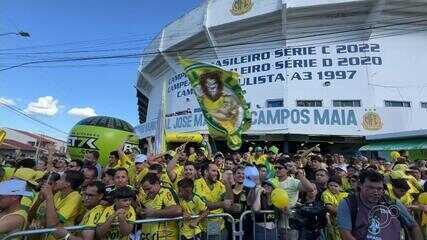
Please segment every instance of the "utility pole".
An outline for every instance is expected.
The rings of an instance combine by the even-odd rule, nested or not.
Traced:
[[[41,146],[41,143],[43,139],[43,135],[44,134],[40,133],[40,138],[37,143],[36,145],[36,149],[35,160],[38,161],[38,157]]]

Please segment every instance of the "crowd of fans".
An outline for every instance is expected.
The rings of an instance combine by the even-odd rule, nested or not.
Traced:
[[[74,159],[70,161],[60,158],[54,158],[52,154],[36,161],[28,158],[3,163],[0,169],[0,237],[23,230],[50,228],[56,228],[55,232],[42,236],[29,236],[30,239],[204,239],[232,239],[231,224],[235,224],[236,230],[243,233],[243,239],[288,239],[293,240],[330,239],[334,240],[369,239],[410,239],[414,240],[427,239],[427,170],[425,161],[409,162],[405,156],[400,156],[390,162],[369,159],[363,156],[347,158],[340,154],[322,154],[318,146],[300,150],[293,154],[281,153],[276,146],[250,148],[245,152],[212,152],[209,146],[201,147],[184,143],[172,151],[157,155],[147,155],[123,152],[123,146],[110,153],[108,164],[103,167],[98,162],[99,154],[95,151],[86,152],[84,159]],[[288,206],[278,210],[273,203],[272,191],[278,188],[284,189],[288,196]],[[183,217],[181,221],[155,222],[136,225],[135,220]],[[206,218],[210,214],[229,213],[236,221],[231,223],[221,218]],[[74,232],[66,231],[65,226],[84,225],[84,231]],[[252,210],[252,217],[242,218],[243,224],[238,223],[242,213]],[[262,210],[271,210],[266,214],[261,214]]]

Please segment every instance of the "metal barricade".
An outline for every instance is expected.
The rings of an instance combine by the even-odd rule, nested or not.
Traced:
[[[135,221],[135,224],[157,224],[161,223],[174,222],[179,223],[179,221],[183,221],[185,219],[182,217],[177,217],[173,218],[167,218],[149,219],[139,220]],[[231,222],[231,228],[232,234],[231,232],[232,239],[235,239],[236,232],[235,227],[235,221],[233,217],[229,214],[227,213],[224,213],[220,214],[212,214],[207,216],[208,219],[217,218],[223,218]],[[208,236],[208,231],[203,233],[207,235],[205,239],[223,239],[223,237],[215,238],[209,235]],[[149,236],[154,238],[151,238],[153,239],[171,239],[167,237],[158,238],[155,236]],[[139,238],[137,239],[144,240],[150,240],[152,239],[145,236],[143,237],[145,238]],[[167,229],[168,225],[166,223],[165,226],[164,232],[168,233]],[[181,239],[180,234],[178,231],[178,239]],[[192,216],[191,218],[193,219],[199,217],[197,216]]]
[[[252,211],[250,210],[243,212],[239,220],[239,231],[235,235],[238,240],[250,239],[257,240],[268,240],[281,239],[280,237],[287,234],[288,229],[287,228],[288,215],[283,214],[278,218],[274,217],[274,221],[272,222],[267,220],[267,214],[277,214],[277,211],[270,210]],[[245,232],[245,227],[249,222],[253,226],[249,229],[253,232]],[[263,220],[262,222],[256,221],[256,215],[260,215],[261,213]],[[248,216],[251,216],[251,221],[247,221]]]
[[[55,228],[46,228],[42,229],[38,229],[21,231],[10,234],[2,238],[1,240],[9,240],[18,238],[25,239],[29,237],[47,235],[54,232],[57,229]],[[68,227],[65,227],[66,230],[70,232],[83,231],[84,229],[88,229],[84,226],[72,226]]]
[[[46,235],[54,232],[57,228],[47,228],[43,229],[39,229],[21,231],[14,233],[10,234],[2,238],[1,240],[9,240],[19,238],[25,239],[27,237]],[[174,218],[160,218],[152,219],[136,220],[134,224],[156,224],[160,223],[175,222],[177,223],[185,219],[182,217],[176,217]],[[235,220],[230,214],[226,213],[221,214],[212,214],[207,216],[208,219],[217,218],[223,218],[231,222],[231,229],[232,233],[231,234],[233,240],[237,234],[235,228]],[[70,227],[65,227],[66,230],[70,232],[82,231],[88,227],[82,226],[72,226]],[[199,217],[197,216],[192,216],[192,219]],[[167,224],[165,224],[166,228],[165,230],[167,233]],[[206,235],[206,239],[213,239],[208,237]],[[142,239],[140,235],[138,239]],[[167,237],[163,239],[168,239]],[[179,232],[178,235],[179,238]],[[156,239],[158,238],[153,238]],[[223,238],[218,238],[221,239]]]

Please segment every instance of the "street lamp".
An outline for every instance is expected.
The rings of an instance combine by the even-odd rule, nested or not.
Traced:
[[[16,35],[24,37],[30,37],[30,34],[27,32],[22,31],[18,32],[15,32],[1,33],[0,36],[12,35]]]

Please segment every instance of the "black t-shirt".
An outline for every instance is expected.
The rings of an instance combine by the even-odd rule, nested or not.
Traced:
[[[247,197],[249,190],[248,188],[244,187],[240,192],[236,193],[234,190],[234,185],[233,188],[233,203],[240,206],[240,210],[238,211],[230,211],[229,213],[235,218],[240,218],[241,214],[249,209],[249,208],[247,205]]]
[[[274,207],[271,203],[268,202],[268,198],[266,194],[262,193],[261,196],[260,200],[261,202],[261,211],[264,210],[272,210],[276,211],[275,213],[263,214],[259,213],[255,213],[255,221],[260,223],[265,221],[266,222],[275,222],[276,219],[278,219],[278,209]],[[265,218],[264,216],[265,214]]]

